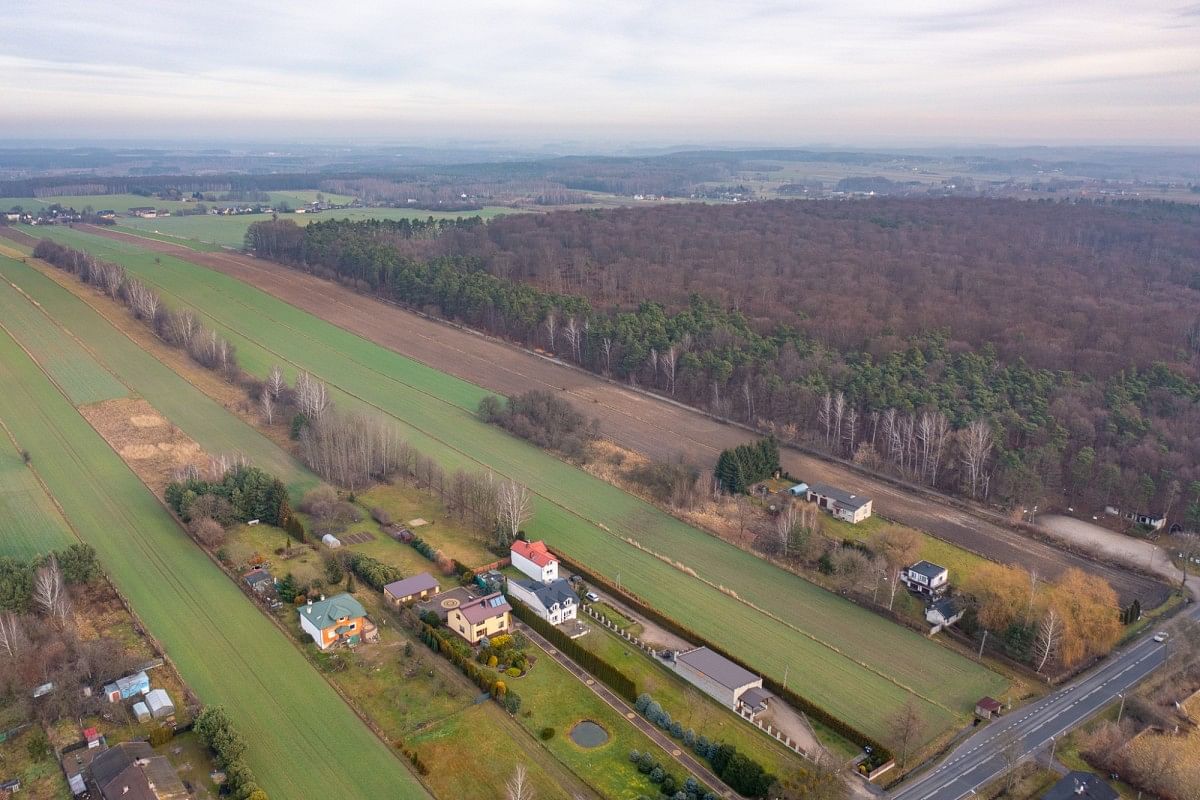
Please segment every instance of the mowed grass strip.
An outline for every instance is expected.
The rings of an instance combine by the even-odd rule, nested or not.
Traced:
[[[0,429],[0,557],[10,557],[24,560],[62,548],[76,541],[65,521],[39,483],[34,473],[26,464],[5,432]]]
[[[425,797],[425,792],[405,768],[336,695],[281,632],[272,626],[235,586],[181,531],[170,515],[7,334],[0,338],[0,415],[18,443],[32,453],[37,471],[82,538],[95,547],[107,572],[175,662],[182,676],[205,702],[223,704],[247,739],[249,761],[263,787],[275,798],[333,796],[350,798]]]
[[[1004,678],[801,579],[684,524],[641,501],[475,419],[473,409],[486,391],[390,352],[226,276],[183,261],[77,231],[54,230],[52,237],[121,263],[174,298],[199,310],[233,338],[244,366],[262,376],[274,361],[308,370],[348,393],[355,401],[372,405],[404,422],[411,442],[449,467],[484,465],[529,485],[539,495],[530,531],[610,577],[620,574],[622,584],[778,679],[789,668],[793,684],[815,701],[876,736],[887,739],[888,719],[910,695],[920,697],[930,738],[967,712],[980,695],[1004,691]],[[625,536],[694,570],[701,581],[647,553],[619,542]],[[761,611],[711,586],[721,585]]]
[[[252,463],[283,479],[295,498],[319,482],[315,475],[244,421],[229,412],[123,334],[86,303],[27,263],[0,256],[0,319],[15,321],[15,325],[4,324],[45,368],[41,349],[46,341],[56,342],[56,349],[74,363],[87,362],[87,372],[105,375],[126,396],[130,387],[212,455],[243,453]],[[71,395],[72,402],[80,406],[93,401],[79,402]],[[49,370],[57,383],[57,374]]]

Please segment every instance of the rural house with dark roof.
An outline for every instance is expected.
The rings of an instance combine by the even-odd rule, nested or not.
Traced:
[[[948,578],[948,572],[946,568],[923,559],[902,571],[900,578],[910,592],[930,597],[939,597],[945,593],[949,587]]]
[[[530,579],[518,581],[509,580],[507,588],[509,594],[526,605],[541,618],[554,625],[576,619],[578,603],[578,597],[567,580],[559,579],[547,584]]]
[[[856,524],[870,517],[872,513],[872,499],[848,492],[839,488],[819,483],[809,483],[806,489],[806,499],[824,509],[837,519]]]
[[[394,607],[398,607],[437,594],[439,590],[438,581],[428,571],[384,585],[384,596],[388,603]]]
[[[709,648],[704,646],[678,653],[674,656],[674,666],[677,673],[726,706],[752,720],[758,713],[765,711],[769,700],[773,695],[762,687],[763,679]]]
[[[171,800],[188,797],[188,793],[174,768],[165,757],[155,754],[149,743],[133,741],[120,743],[96,755],[90,766],[92,782],[102,800]]]

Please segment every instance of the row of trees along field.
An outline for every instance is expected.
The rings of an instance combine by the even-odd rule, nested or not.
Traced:
[[[484,225],[477,220],[414,223],[327,221],[301,228],[288,221],[255,223],[245,242],[256,254],[326,274],[373,293],[550,351],[569,361],[718,413],[772,428],[783,440],[796,440],[904,477],[971,496],[1014,503],[1058,500],[1093,508],[1108,503],[1130,508],[1164,510],[1200,527],[1200,386],[1196,381],[1200,350],[1200,251],[1193,233],[1200,209],[1162,204],[1034,203],[951,199],[859,202],[774,202],[732,206],[688,204],[642,209],[509,216]]]

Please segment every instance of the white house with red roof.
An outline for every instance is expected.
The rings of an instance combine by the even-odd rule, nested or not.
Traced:
[[[511,544],[510,555],[512,565],[531,578],[542,583],[548,584],[558,579],[558,561],[548,550],[543,541],[528,542],[521,540],[516,540]]]

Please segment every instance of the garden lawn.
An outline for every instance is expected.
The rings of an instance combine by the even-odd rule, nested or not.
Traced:
[[[52,238],[117,262],[161,290],[169,304],[192,306],[232,338],[244,367],[263,377],[273,363],[281,363],[290,376],[303,368],[336,387],[335,398],[344,408],[375,408],[396,418],[413,446],[438,460],[446,468],[488,469],[526,484],[535,492],[533,520],[526,526],[529,535],[541,538],[603,575],[621,574],[621,583],[662,611],[780,680],[788,669],[795,683],[811,700],[877,738],[888,740],[889,720],[908,698],[916,699],[927,741],[966,718],[979,696],[1005,691],[1003,677],[736,547],[718,540],[480,420],[472,413],[486,391],[370,343],[227,276],[175,258],[149,253],[136,246],[58,227],[48,233]],[[694,576],[627,542],[627,538],[683,564]]]
[[[21,446],[32,452],[36,469],[84,541],[96,547],[102,565],[150,631],[170,654],[184,679],[204,702],[224,705],[248,743],[247,759],[264,789],[276,798],[336,796],[348,798],[425,797],[425,790],[312,669],[295,647],[256,610],[225,575],[183,534],[170,515],[7,334],[0,337],[0,417]]]
[[[519,678],[502,677],[509,689],[518,693],[523,701],[517,717],[521,725],[540,738],[543,728],[553,728],[554,734],[543,743],[559,760],[605,797],[632,800],[641,795],[654,796],[658,791],[628,758],[630,751],[651,752],[667,772],[675,776],[681,784],[690,774],[666,752],[570,673],[535,645],[529,644],[525,652],[537,660],[527,674]],[[594,721],[606,730],[610,738],[599,747],[585,748],[572,742],[569,735],[574,725],[583,720]]]
[[[759,763],[769,772],[779,777],[784,777],[805,763],[801,757],[783,747],[704,693],[658,664],[641,649],[625,641],[601,626],[591,623],[592,631],[575,641],[635,681],[638,692],[650,694],[674,720],[711,740],[730,744]]]
[[[160,413],[196,441],[210,455],[240,453],[287,484],[294,500],[318,482],[316,476],[245,422],[229,412],[119,331],[86,303],[30,265],[0,255],[0,315],[10,332],[58,383],[58,376],[52,365],[61,361],[79,364],[85,373],[103,376],[120,392],[110,396],[129,396],[131,389],[146,400]],[[71,401],[79,406],[93,400],[80,401],[68,390]]]
[[[5,433],[0,429],[0,557],[10,557],[24,560],[65,547],[76,541],[65,521],[39,483],[34,472],[28,467]]]

